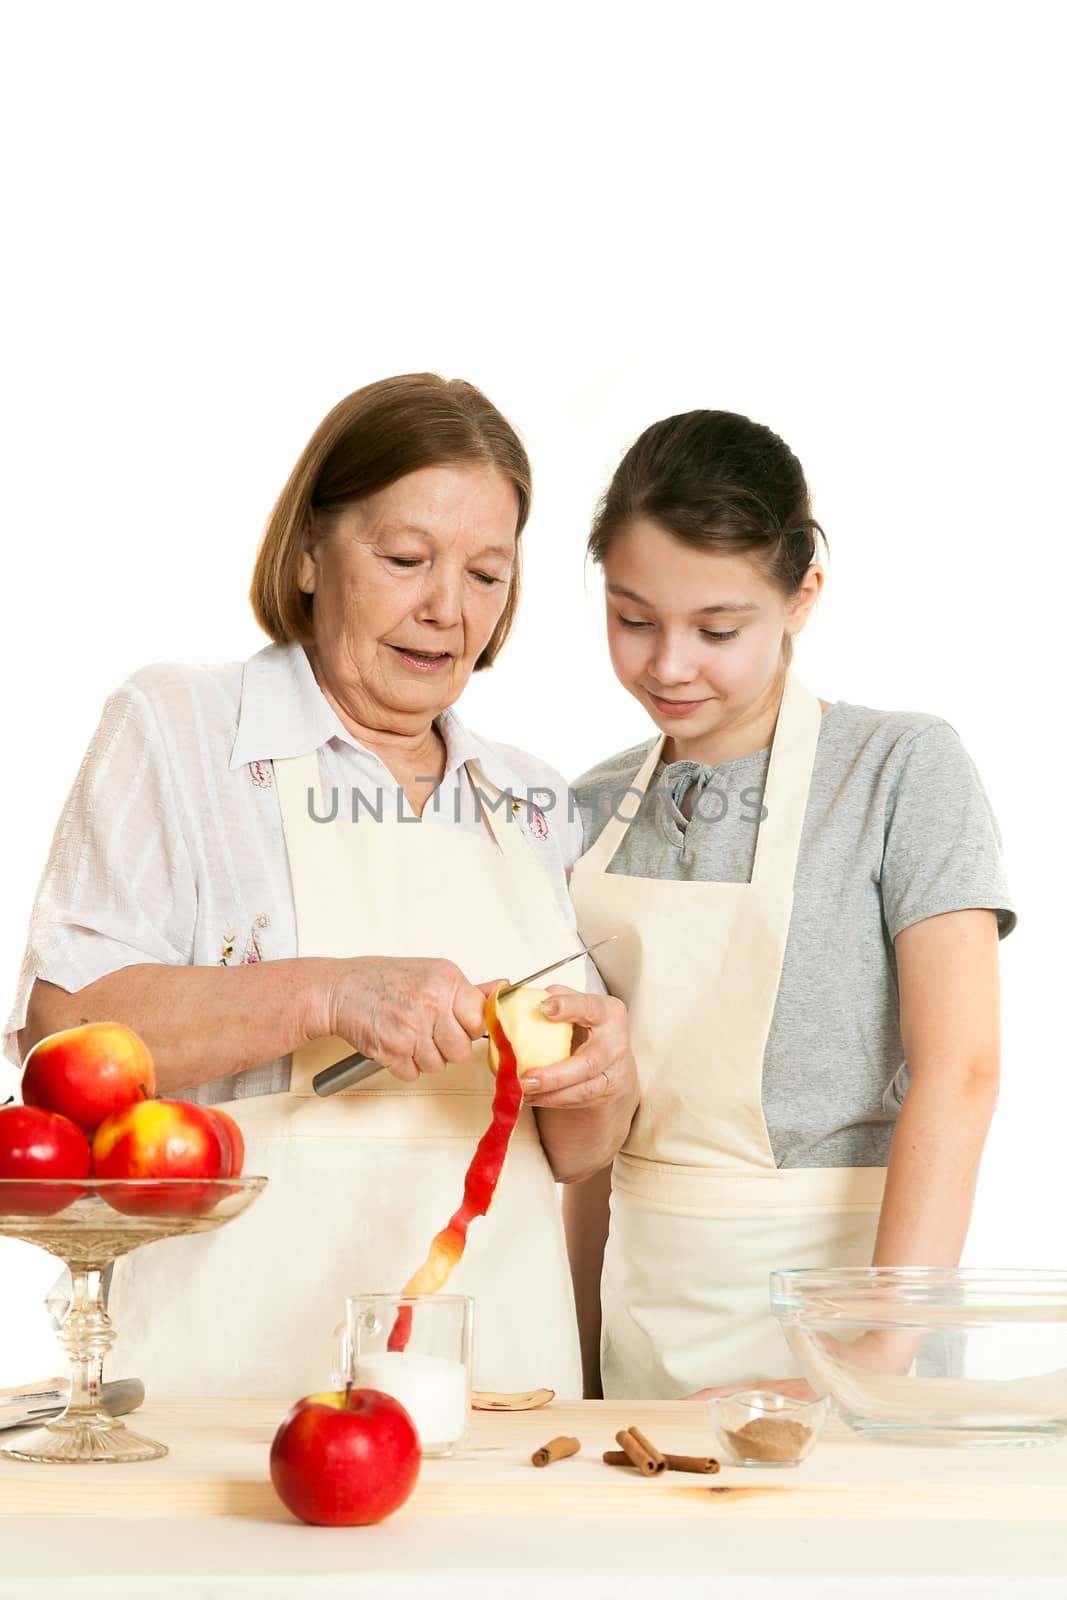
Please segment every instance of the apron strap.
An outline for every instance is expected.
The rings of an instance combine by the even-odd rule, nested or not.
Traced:
[[[307,806],[309,791],[313,797],[320,795],[320,777],[317,750],[301,756],[274,759],[273,767],[281,814],[297,815]],[[302,871],[312,869],[306,830],[299,828],[283,829],[285,845],[292,879],[296,882]]]
[[[509,791],[501,789],[486,777],[479,765],[472,759],[464,764],[473,791],[479,816],[485,820],[507,863],[509,872],[535,885],[543,885],[546,877],[525,836],[512,802],[514,798]]]
[[[754,885],[772,881],[794,882],[822,715],[819,700],[790,672],[787,679],[774,735],[763,799],[766,816],[759,827],[750,884]]]
[[[580,858],[583,869],[593,872],[606,872],[643,800],[666,741],[666,735],[662,734],[654,742],[644,763],[632,783],[621,797],[613,798],[611,817],[588,851]]]

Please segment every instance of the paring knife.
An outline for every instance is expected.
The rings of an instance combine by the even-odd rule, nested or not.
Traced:
[[[355,1053],[320,1071],[312,1080],[312,1087],[318,1096],[327,1096],[353,1086],[384,1069],[381,1064],[359,1053]],[[587,946],[509,985],[499,992],[498,999],[507,996],[523,986],[564,966],[615,939],[618,935],[612,935]]]
[[[143,1402],[145,1393],[143,1384],[138,1378],[104,1383],[101,1389],[102,1408],[111,1416],[125,1415],[138,1408]],[[67,1407],[67,1394],[53,1392],[56,1397],[48,1403],[40,1403],[45,1398],[43,1394],[36,1396],[37,1403],[30,1408],[11,1417],[0,1410],[0,1431],[38,1424],[62,1413]]]

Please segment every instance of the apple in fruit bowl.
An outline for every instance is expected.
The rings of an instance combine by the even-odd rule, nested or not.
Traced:
[[[138,1100],[107,1118],[96,1131],[92,1143],[93,1174],[97,1179],[160,1180],[145,1188],[101,1191],[110,1206],[127,1214],[147,1216],[168,1213],[202,1214],[216,1204],[223,1191],[207,1183],[187,1181],[230,1177],[232,1157],[228,1136],[220,1119],[205,1108],[182,1100]]]
[[[206,1109],[221,1122],[229,1141],[231,1153],[231,1164],[228,1176],[236,1178],[240,1176],[243,1170],[245,1151],[245,1147],[242,1130],[236,1120],[229,1114],[216,1105]]]
[[[568,1058],[572,1051],[572,1023],[549,1020],[541,1010],[541,1003],[550,995],[548,990],[527,985],[498,1000],[496,1006],[497,1018],[514,1052],[519,1076],[534,1069],[554,1065]],[[494,1074],[498,1069],[499,1053],[490,1031],[489,1048],[489,1062]]]
[[[280,1499],[293,1514],[305,1522],[328,1527],[376,1524],[397,1510],[409,1497],[419,1476],[422,1451],[415,1426],[407,1410],[395,1398],[373,1389],[353,1389],[349,1391],[319,1393],[298,1400],[278,1428],[270,1450],[270,1477]]]
[[[71,1119],[90,1137],[105,1118],[130,1103],[154,1095],[156,1082],[154,1064],[145,1042],[131,1030],[115,1022],[97,1022],[63,1030],[43,1038],[30,1051],[24,1064],[21,1090],[24,1103],[56,1112]]]
[[[90,1147],[84,1132],[68,1118],[39,1107],[13,1105],[0,1108],[0,1179],[7,1180],[0,1187],[0,1213],[8,1215],[54,1215],[82,1195],[84,1190],[69,1183],[57,1184],[41,1181],[51,1179],[70,1180],[88,1177],[91,1169]]]

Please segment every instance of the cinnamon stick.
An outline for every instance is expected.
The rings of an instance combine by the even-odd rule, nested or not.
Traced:
[[[667,1454],[666,1458],[668,1470],[692,1473],[707,1474],[715,1474],[719,1472],[720,1468],[719,1462],[714,1458],[701,1457]]]
[[[646,1450],[656,1466],[656,1472],[662,1472],[666,1467],[666,1457],[647,1437],[636,1425],[631,1425],[628,1431],[642,1449]]]
[[[715,1458],[675,1455],[669,1453],[665,1455],[666,1470],[705,1474],[714,1474],[720,1471],[719,1463]],[[620,1466],[631,1466],[635,1464],[630,1456],[623,1450],[610,1450],[603,1453],[603,1460],[605,1464]]]
[[[631,1463],[645,1476],[656,1475],[666,1469],[666,1458],[651,1445],[637,1429],[632,1428],[628,1430],[620,1430],[616,1435],[616,1439]]]
[[[577,1454],[581,1447],[580,1442],[577,1438],[566,1436],[558,1436],[533,1452],[531,1459],[534,1467],[544,1467],[557,1460]]]

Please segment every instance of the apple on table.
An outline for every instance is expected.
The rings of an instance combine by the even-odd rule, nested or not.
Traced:
[[[277,1430],[270,1450],[270,1474],[275,1489],[287,1509],[304,1522],[325,1526],[373,1525],[393,1513],[408,1499],[418,1478],[421,1464],[421,1444],[408,1410],[392,1397],[373,1388],[354,1390],[313,1394],[297,1401]]]

